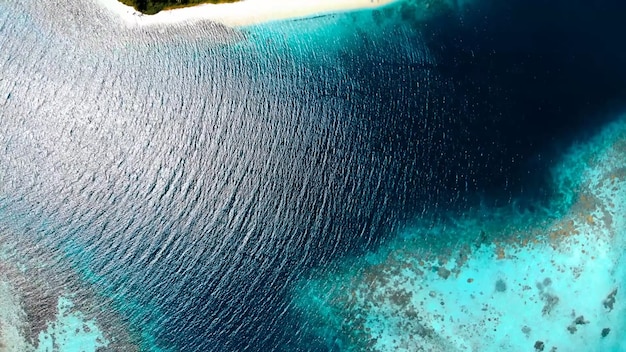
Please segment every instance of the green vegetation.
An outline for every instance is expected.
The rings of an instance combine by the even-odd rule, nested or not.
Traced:
[[[120,2],[133,7],[137,10],[145,14],[155,14],[162,10],[166,10],[176,8],[192,6],[205,3],[219,4],[220,3],[230,3],[240,1],[238,0],[160,0],[119,0]]]

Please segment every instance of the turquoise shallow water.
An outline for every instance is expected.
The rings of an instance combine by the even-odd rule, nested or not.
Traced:
[[[621,351],[626,347],[620,335],[626,323],[622,289],[625,277],[623,247],[626,242],[626,185],[624,177],[626,126],[623,118],[611,124],[588,142],[571,147],[552,170],[556,192],[550,207],[534,213],[521,213],[513,207],[494,208],[450,216],[437,222],[423,221],[401,229],[393,240],[367,255],[344,259],[338,270],[318,273],[301,281],[294,293],[296,305],[310,325],[310,331],[336,350],[414,351],[419,350],[441,351],[550,349],[554,350]]]
[[[0,221],[3,271],[0,280],[11,288],[0,292],[19,302],[0,320],[13,322],[0,335],[19,351],[41,339],[106,344],[108,350],[237,351],[317,351],[363,349],[369,338],[355,333],[353,325],[318,324],[319,318],[337,321],[352,310],[336,311],[338,306],[310,304],[311,311],[302,310],[302,287],[314,287],[308,298],[342,284],[345,277],[381,261],[380,253],[395,253],[395,246],[445,252],[471,235],[453,231],[419,231],[414,229],[462,228],[466,222],[492,224],[483,241],[495,241],[506,234],[503,223],[516,228],[553,221],[568,213],[576,197],[559,198],[560,190],[552,181],[553,171],[572,144],[588,142],[623,109],[625,73],[620,48],[608,46],[617,38],[619,4],[607,3],[593,19],[586,4],[572,4],[563,20],[558,5],[478,2],[449,4],[403,1],[382,9],[266,24],[234,31],[207,23],[148,29],[126,28],[90,0],[74,4],[8,2],[0,4],[0,146]],[[90,330],[69,328],[73,322],[54,318],[69,301]],[[583,23],[601,38],[575,30]],[[69,342],[57,346],[59,350],[73,350]],[[443,264],[432,265],[435,274]]]

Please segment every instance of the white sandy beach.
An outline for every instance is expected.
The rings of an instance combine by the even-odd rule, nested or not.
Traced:
[[[389,4],[397,0],[320,0],[305,2],[293,0],[246,0],[234,3],[220,4],[204,4],[191,7],[162,11],[154,15],[143,15],[131,7],[123,4],[116,0],[97,0],[103,6],[117,15],[128,25],[146,26],[168,24],[178,24],[193,21],[200,21],[205,20],[220,23],[230,27],[247,26],[272,21],[311,17],[325,14],[375,8]]]

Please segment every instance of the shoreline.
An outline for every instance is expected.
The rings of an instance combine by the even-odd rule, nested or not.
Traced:
[[[215,4],[205,4],[162,11],[154,15],[146,15],[139,12],[130,6],[123,4],[117,0],[97,0],[100,5],[120,18],[126,25],[135,26],[176,25],[190,22],[207,21],[214,22],[230,27],[244,27],[268,22],[284,20],[299,19],[335,13],[382,7],[399,0],[317,0],[313,3],[301,3],[294,0],[245,0],[233,3]]]

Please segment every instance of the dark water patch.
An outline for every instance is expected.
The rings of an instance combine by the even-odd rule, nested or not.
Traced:
[[[390,191],[386,194],[394,225],[401,227],[417,215],[438,213],[465,212],[468,207],[479,208],[484,205],[511,208],[530,217],[545,217],[553,195],[551,169],[567,147],[587,139],[618,115],[613,113],[622,109],[626,91],[623,49],[615,47],[624,25],[613,13],[623,13],[622,4],[615,2],[603,4],[602,10],[594,11],[594,4],[579,3],[528,3],[494,4],[486,2],[470,8],[463,15],[451,14],[428,20],[409,15],[410,8],[386,10],[389,17],[403,20],[391,25],[378,11],[374,21],[381,26],[387,23],[386,33],[380,35],[381,28],[358,34],[350,44],[316,72],[328,72],[331,66],[349,80],[335,80],[312,93],[320,97],[368,103],[354,107],[355,115],[366,116],[370,130],[364,144],[373,157],[385,161]],[[427,60],[414,60],[415,56],[399,54],[399,48],[430,54]],[[313,334],[310,343],[325,351],[332,345]],[[599,17],[608,22],[592,26]],[[587,32],[579,36],[581,23]],[[603,38],[599,44],[592,38]]]
[[[503,152],[488,153],[497,160],[485,164],[484,173],[488,182],[480,188],[498,197],[527,195],[531,198],[542,197],[551,191],[545,188],[549,177],[546,173],[562,151],[573,142],[586,140],[622,108],[626,92],[626,70],[622,64],[626,56],[626,51],[617,44],[626,27],[617,14],[625,11],[623,3],[615,1],[605,1],[598,5],[579,1],[565,2],[514,1],[505,3],[484,1],[468,8],[461,16],[453,15],[442,17],[428,23],[428,45],[435,56],[439,58],[437,69],[444,76],[453,79],[458,86],[459,91],[472,96],[479,117],[470,126],[470,133],[478,138],[475,143],[496,146]]]

